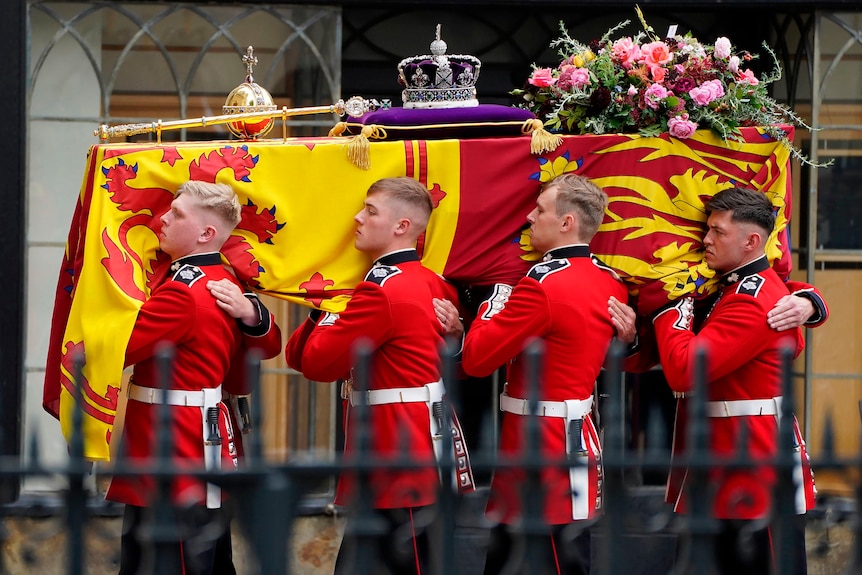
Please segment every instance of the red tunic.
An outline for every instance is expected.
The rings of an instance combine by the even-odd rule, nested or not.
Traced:
[[[812,286],[803,282],[797,281],[787,281],[786,285],[792,294],[800,297],[804,297],[810,300],[814,306],[815,310],[814,315],[805,322],[805,327],[816,327],[821,325],[828,319],[829,313],[828,307],[824,299],[818,290]]]
[[[328,314],[316,325],[310,318],[292,334],[286,346],[287,363],[310,380],[326,382],[349,378],[354,362],[354,347],[358,340],[365,339],[372,349],[370,389],[421,387],[439,380],[439,347],[443,341],[443,330],[433,310],[432,297],[452,299],[456,296],[441,277],[422,266],[414,249],[392,253],[380,259],[356,288],[345,310],[339,314]],[[374,405],[368,408],[371,421],[371,451],[378,459],[397,458],[405,453],[416,461],[427,461],[430,465],[416,470],[381,470],[370,474],[375,508],[401,508],[434,504],[439,482],[429,430],[429,412],[425,402]],[[355,456],[355,409],[345,400],[345,461]],[[350,473],[342,473],[337,490],[336,503],[344,505],[350,502],[354,479]]]
[[[495,295],[481,305],[465,341],[462,362],[465,372],[475,376],[485,376],[514,358],[508,369],[507,392],[509,396],[524,399],[529,397],[523,349],[532,338],[541,338],[546,345],[537,397],[542,401],[584,400],[591,397],[611,340],[615,332],[608,311],[608,299],[612,295],[624,302],[627,295],[625,287],[613,273],[590,258],[588,245],[560,247],[548,254],[552,259],[535,265],[513,290],[507,300]],[[571,494],[573,486],[568,469],[546,469],[541,470],[542,488],[547,491],[544,501],[545,520],[552,524],[561,524],[594,516],[601,507],[601,453],[598,439],[591,417],[584,418],[582,443],[589,453],[589,477],[585,486],[576,489],[587,490],[588,515],[576,517]],[[523,485],[524,474],[521,470],[498,469],[494,475],[488,513],[506,523],[513,523],[520,514],[520,499],[517,492]],[[558,417],[538,417],[543,457],[560,460],[566,457],[566,420]],[[500,455],[523,456],[526,445],[524,430],[527,417],[504,412],[500,442]]]
[[[668,383],[674,391],[685,392],[691,389],[694,353],[697,346],[704,345],[707,351],[707,401],[767,400],[781,395],[780,348],[790,343],[797,355],[804,346],[800,330],[778,332],[768,327],[766,316],[778,300],[789,293],[787,287],[769,266],[765,256],[725,275],[722,279],[718,300],[697,334],[680,326],[677,321],[679,315],[673,308],[653,319],[661,361]],[[715,469],[711,473],[711,482],[716,488],[714,511],[717,518],[755,519],[768,515],[776,474],[769,466],[756,465],[742,470]],[[748,429],[747,456],[773,458],[777,450],[777,418],[773,415],[708,418],[711,453],[728,458],[737,452],[740,430],[744,424]],[[797,511],[801,513],[813,506],[814,486],[805,451],[803,447],[798,451],[799,461],[798,477],[804,488],[797,496]],[[679,512],[686,508],[681,498],[685,478],[671,474],[668,486],[668,496]],[[679,451],[678,443],[684,441],[686,431],[678,417],[674,432],[675,452]],[[797,427],[797,440],[802,443]],[[686,409],[682,400],[679,408]]]
[[[174,345],[173,376],[168,389],[196,391],[206,388],[215,388],[225,379],[231,359],[237,351],[241,335],[236,321],[218,307],[215,299],[206,287],[207,281],[227,278],[236,283],[234,276],[221,265],[219,253],[188,256],[173,263],[174,274],[154,290],[151,297],[141,307],[126,350],[125,365],[135,365],[132,382],[139,386],[158,388],[160,384],[155,356],[161,344],[166,342]],[[128,462],[134,464],[147,464],[149,458],[156,455],[155,445],[160,405],[144,403],[130,399],[127,405],[121,441]],[[204,468],[202,418],[201,408],[196,406],[169,406],[171,416],[174,460],[178,466],[199,470]],[[139,506],[148,506],[156,495],[155,483],[150,475],[114,476],[105,498],[114,501]],[[180,477],[172,483],[171,494],[174,502],[180,504],[202,504],[205,498],[205,484],[190,477]],[[233,465],[229,442],[222,442],[223,469]],[[224,440],[228,434],[225,424],[226,410],[222,408],[221,435]]]
[[[659,364],[659,358],[653,324],[647,321],[637,321],[637,336],[638,344],[633,352],[625,360],[623,367],[624,371],[635,373],[647,371]],[[822,325],[829,317],[828,307],[821,293],[814,287],[803,282],[795,281],[786,281],[785,284],[792,295],[803,297],[811,301],[815,309],[814,314],[805,322],[804,327],[816,327]],[[697,300],[695,304],[695,312],[694,325],[697,330],[702,316],[712,308],[719,293],[717,293],[703,300]]]

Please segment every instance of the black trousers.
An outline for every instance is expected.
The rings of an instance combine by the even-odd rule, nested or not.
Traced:
[[[336,559],[334,575],[372,574],[377,575],[431,575],[433,563],[439,553],[432,552],[439,538],[436,532],[438,525],[435,506],[391,509],[374,509],[369,516],[348,516],[345,526],[345,534]]]
[[[236,575],[232,557],[232,545],[230,529],[230,513],[225,509],[207,509],[201,505],[179,510],[174,509],[172,519],[178,531],[173,535],[153,529],[153,509],[126,505],[123,520],[119,575]]]
[[[485,564],[484,575],[497,575],[502,573],[524,575],[532,575],[538,573],[554,573],[560,575],[588,575],[590,570],[591,539],[589,530],[580,528],[577,524],[549,525],[547,535],[541,537],[538,548],[527,550],[527,540],[523,533],[507,525],[497,525],[491,529],[488,551]]]
[[[713,540],[714,564],[719,575],[768,575],[777,573],[777,555],[780,551],[779,547],[778,532],[775,524],[760,526],[756,522],[747,520],[721,520],[718,532]],[[805,515],[798,515],[787,527],[791,541],[792,555],[785,564],[790,565],[789,570],[780,575],[807,575],[807,558],[805,538]],[[700,563],[707,558],[690,557],[686,552],[687,540],[682,540],[678,557],[678,563],[682,562],[680,573],[690,572],[693,563]]]

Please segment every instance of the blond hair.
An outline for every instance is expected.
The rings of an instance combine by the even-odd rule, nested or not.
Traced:
[[[557,217],[574,212],[578,217],[580,239],[588,243],[597,232],[603,220],[605,211],[609,202],[608,197],[602,189],[586,177],[569,173],[557,177],[542,185],[542,192],[551,187],[557,187],[557,194],[555,207]]]
[[[369,187],[367,194],[369,196],[377,193],[381,193],[395,200],[410,210],[414,216],[411,221],[421,232],[426,228],[433,208],[433,204],[430,193],[423,184],[410,177],[381,178]]]
[[[232,187],[226,184],[212,183],[201,181],[191,180],[180,185],[176,193],[175,197],[185,194],[195,198],[200,206],[212,212],[229,225],[231,230],[237,226],[241,218],[241,207],[237,196]]]

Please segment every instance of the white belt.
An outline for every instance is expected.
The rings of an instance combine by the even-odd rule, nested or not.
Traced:
[[[362,403],[369,405],[404,403],[430,402],[432,398],[432,392],[429,388],[433,386],[442,386],[441,382],[433,382],[420,387],[379,389],[363,391],[352,390],[352,380],[346,380],[342,383],[341,398],[348,399],[353,407]]]
[[[187,406],[204,407],[206,403],[203,391],[165,390],[141,386],[134,384],[129,384],[127,392],[127,397],[136,401],[151,404],[167,404],[175,406]],[[220,398],[221,384],[214,389],[218,390]]]
[[[731,417],[771,415],[776,416],[780,415],[780,410],[782,397],[778,396],[770,399],[750,400],[710,401],[706,403],[706,413],[708,417],[718,418]]]
[[[582,400],[554,401],[538,401],[536,415],[548,417],[559,417],[569,420],[578,419],[583,417],[591,412],[593,397]],[[504,392],[500,396],[500,410],[520,415],[530,415],[529,404],[528,400],[511,397]]]
[[[206,439],[210,433],[207,412],[209,408],[217,409],[222,397],[221,385],[214,388],[206,388],[200,391],[166,390],[141,386],[130,383],[127,390],[127,397],[136,401],[149,404],[166,404],[174,406],[182,406],[197,407],[201,410],[203,450],[205,468],[210,471],[221,469],[221,438],[216,442],[210,442]],[[211,483],[206,483],[206,502],[207,508],[213,509],[221,507],[221,494],[220,487]]]

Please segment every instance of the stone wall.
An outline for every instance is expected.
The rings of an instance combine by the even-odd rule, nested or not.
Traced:
[[[66,533],[61,515],[44,518],[7,517],[0,572],[12,575],[38,573],[42,575],[63,575],[68,572],[67,559],[68,555]],[[320,575],[332,573],[336,555],[344,529],[344,518],[323,515],[297,518],[293,540],[290,544],[291,573],[303,575]],[[807,534],[808,544],[808,575],[841,575],[846,573],[852,554],[853,535],[850,520],[835,525],[823,517],[810,520]],[[89,524],[85,537],[85,572],[89,575],[107,575],[116,573],[119,558],[121,519],[117,517],[98,517]],[[481,545],[475,544],[476,533],[462,529],[457,548],[467,555],[461,564],[469,566],[461,575],[481,573]],[[248,543],[234,527],[234,560],[238,575],[253,575],[255,569]],[[668,546],[650,546],[650,537],[641,535],[632,539],[634,545],[641,545],[647,554],[649,547],[667,550]],[[655,572],[642,575],[660,575]]]

